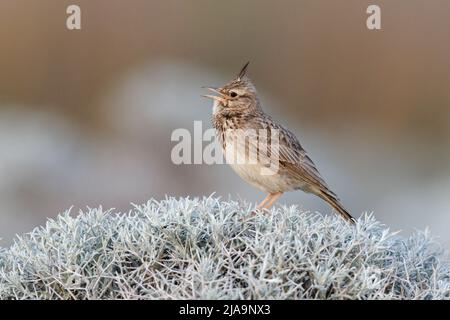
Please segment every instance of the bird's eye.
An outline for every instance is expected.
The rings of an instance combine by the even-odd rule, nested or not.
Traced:
[[[232,98],[237,97],[238,94],[234,91],[232,91],[231,90],[230,95]]]

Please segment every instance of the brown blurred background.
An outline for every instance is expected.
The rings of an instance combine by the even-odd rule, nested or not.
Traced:
[[[296,133],[332,187],[355,216],[372,210],[380,220],[395,229],[408,231],[429,226],[442,243],[450,244],[450,17],[450,2],[434,0],[363,1],[359,0],[336,1],[328,0],[291,1],[129,0],[66,1],[62,0],[1,0],[0,5],[0,239],[0,246],[8,246],[16,233],[26,232],[71,206],[77,211],[81,208],[99,206],[130,210],[130,202],[141,203],[152,197],[217,195],[257,202],[265,195],[245,184],[225,165],[174,166],[170,161],[171,133],[176,128],[193,129],[193,120],[204,120],[204,129],[210,127],[211,103],[201,98],[201,85],[219,85],[231,79],[246,60],[251,60],[250,75],[262,96],[265,110]],[[297,192],[285,195],[279,203],[298,204],[304,209],[329,213],[330,209],[317,198]],[[71,4],[80,5],[82,12],[82,31],[66,30],[66,7]],[[382,31],[369,31],[366,26],[368,4],[379,4],[382,11]]]

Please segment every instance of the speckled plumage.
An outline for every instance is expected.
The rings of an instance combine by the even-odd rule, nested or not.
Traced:
[[[314,164],[293,133],[276,122],[262,110],[255,87],[246,75],[247,64],[233,81],[220,88],[209,88],[219,96],[206,96],[214,99],[213,112],[213,126],[222,145],[226,160],[240,177],[252,185],[268,193],[269,206],[261,204],[260,208],[269,208],[281,194],[288,191],[300,190],[317,195],[326,201],[346,219],[353,221],[351,216],[340,203],[336,195],[331,191]],[[269,175],[261,173],[263,168],[267,168],[271,166],[278,168]],[[256,161],[252,162],[247,160],[253,149],[256,154]],[[266,133],[267,143],[261,143],[263,139],[262,133]],[[277,133],[277,139],[270,140],[271,134]],[[241,162],[235,160],[240,156],[247,161]],[[275,140],[279,141],[275,148]],[[273,156],[278,153],[278,157]]]

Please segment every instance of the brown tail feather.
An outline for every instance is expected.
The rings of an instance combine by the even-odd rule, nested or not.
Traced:
[[[332,206],[344,219],[354,224],[356,221],[343,206],[339,201],[337,198],[330,194],[325,192],[322,192],[319,196]]]

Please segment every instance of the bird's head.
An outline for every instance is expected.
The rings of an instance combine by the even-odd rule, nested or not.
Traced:
[[[221,112],[224,111],[229,113],[236,112],[242,113],[243,112],[250,112],[258,110],[260,108],[256,90],[250,79],[246,75],[249,63],[247,62],[236,77],[236,78],[220,88],[206,87],[205,88],[215,93],[215,95],[205,95],[203,96],[214,100],[214,109],[213,113]]]

